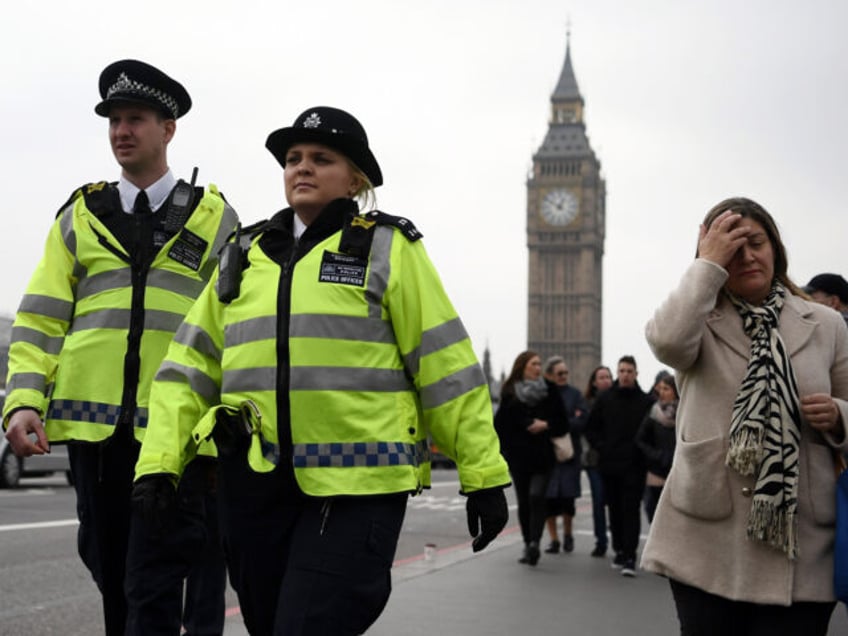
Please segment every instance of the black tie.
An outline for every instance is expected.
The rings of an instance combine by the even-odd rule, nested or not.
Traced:
[[[133,213],[138,214],[148,214],[152,213],[149,203],[148,196],[144,190],[140,190],[137,195],[134,204],[133,209]]]

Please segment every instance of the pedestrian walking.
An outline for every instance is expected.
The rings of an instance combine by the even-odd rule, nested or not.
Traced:
[[[149,385],[175,331],[211,275],[219,250],[237,224],[237,216],[213,184],[205,188],[177,179],[168,167],[167,151],[176,133],[177,120],[188,112],[193,102],[183,85],[151,65],[135,60],[122,60],[106,66],[99,79],[100,99],[94,111],[109,121],[109,142],[121,172],[118,183],[96,182],[78,188],[60,210],[48,236],[42,259],[32,276],[16,316],[9,353],[9,372],[3,418],[10,444],[18,456],[48,453],[52,444],[67,444],[80,524],[78,532],[79,553],[101,592],[106,635],[125,635],[128,607],[125,583],[132,513],[131,498],[134,465],[148,424]],[[212,624],[221,624],[224,610],[224,561],[219,549],[216,568],[222,584],[212,602]],[[179,631],[183,575],[167,564],[164,579],[175,579],[172,616]],[[202,517],[193,528],[181,528],[197,537],[186,557],[192,560],[204,547],[206,531]],[[206,494],[199,484],[181,500],[190,506]],[[158,545],[150,550],[169,550],[172,546]]]
[[[136,487],[166,493],[196,451],[196,444],[214,435],[220,458],[219,499],[230,575],[250,634],[361,634],[379,617],[392,591],[390,573],[408,497],[430,486],[429,439],[456,462],[475,552],[482,549],[499,533],[509,518],[503,488],[509,484],[508,470],[499,452],[486,380],[467,335],[422,244],[420,233],[409,220],[375,211],[360,214],[359,201],[369,206],[384,178],[360,121],[343,110],[319,105],[302,112],[291,126],[271,132],[265,145],[282,167],[287,207],[227,245],[215,283],[208,286],[180,328],[155,380],[151,400],[151,424],[138,462]]]
[[[587,439],[599,454],[598,467],[602,477],[605,500],[609,509],[610,527],[615,554],[612,565],[620,569],[623,576],[633,577],[636,573],[636,561],[641,525],[641,514],[640,507],[645,481],[644,462],[635,442],[638,427],[652,403],[650,396],[643,392],[637,381],[638,372],[635,359],[627,354],[619,360],[617,368],[617,379],[609,390],[599,395],[591,411],[587,428]]]
[[[833,565],[835,500],[834,453],[848,448],[848,341],[843,320],[836,312],[808,300],[789,277],[787,252],[773,217],[760,205],[748,198],[731,198],[718,203],[707,214],[700,228],[696,258],[686,269],[679,284],[656,311],[645,331],[655,357],[675,369],[681,392],[677,417],[678,441],[674,461],[660,499],[642,559],[642,567],[669,578],[683,634],[825,635],[834,606]]]
[[[582,455],[581,462],[589,481],[592,504],[593,532],[595,537],[595,545],[591,553],[592,557],[600,558],[605,557],[608,547],[606,501],[604,496],[602,478],[598,468],[599,456],[597,450],[592,447],[584,432],[582,443]],[[605,366],[598,366],[591,373],[584,394],[589,414],[599,394],[613,386],[613,379],[611,370]]]
[[[540,542],[547,516],[546,499],[547,486],[555,463],[555,457],[551,438],[569,433],[565,408],[555,384],[543,378],[540,356],[532,351],[523,351],[514,361],[511,372],[501,388],[501,402],[495,417],[495,425],[501,444],[503,454],[508,464],[518,504],[518,515],[525,550],[518,561],[535,567],[540,557]]]
[[[555,463],[546,492],[546,503],[547,513],[546,526],[551,540],[544,552],[553,554],[558,553],[561,547],[563,552],[570,553],[574,551],[573,522],[575,514],[575,499],[581,496],[580,476],[581,472],[582,439],[588,415],[588,406],[581,392],[569,384],[569,370],[562,356],[552,356],[545,361],[544,374],[546,380],[555,384],[564,406],[574,450],[574,456],[567,461]],[[563,533],[562,542],[558,540],[557,521],[562,516]]]

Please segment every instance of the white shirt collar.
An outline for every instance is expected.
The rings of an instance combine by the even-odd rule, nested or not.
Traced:
[[[295,239],[299,239],[305,231],[307,227],[297,214],[295,212],[294,216],[293,227],[293,231]]]
[[[176,184],[176,179],[169,168],[168,171],[157,181],[145,189],[150,205],[152,212],[158,210],[163,204]],[[118,186],[123,212],[132,213],[133,208],[137,194],[140,190],[137,186],[133,184],[122,175],[118,182]]]

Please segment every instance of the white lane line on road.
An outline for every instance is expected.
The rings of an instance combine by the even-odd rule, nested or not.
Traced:
[[[67,519],[63,520],[18,524],[0,525],[0,532],[10,531],[25,530],[42,529],[69,526],[78,525],[78,519]]]
[[[432,488],[450,486],[455,487],[460,486],[460,481],[439,481],[437,482],[433,481],[430,486]]]

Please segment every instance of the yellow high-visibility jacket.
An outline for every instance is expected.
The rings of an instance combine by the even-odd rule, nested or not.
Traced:
[[[239,221],[233,209],[225,202],[214,185],[195,189],[197,203],[181,230],[164,243],[147,268],[134,262],[100,217],[105,213],[121,213],[115,186],[102,182],[80,187],[59,213],[48,235],[43,257],[31,278],[13,324],[3,421],[6,426],[10,413],[19,408],[34,408],[44,417],[47,437],[52,442],[75,440],[98,442],[111,436],[119,422],[132,426],[136,439],[142,440],[147,423],[149,387],[174,333],[213,273],[219,250]]]
[[[373,214],[358,216],[355,202],[341,199],[329,205],[296,243],[291,233],[293,210],[281,211],[251,243],[238,297],[229,304],[222,303],[210,283],[180,327],[152,386],[151,420],[136,469],[136,478],[157,472],[179,475],[194,453],[196,444],[211,435],[217,409],[248,413],[252,430],[248,460],[253,471],[270,471],[281,461],[291,463],[300,490],[312,496],[362,495],[417,491],[430,484],[429,436],[457,463],[462,489],[466,492],[509,484],[509,476],[493,426],[489,390],[470,341],[412,225],[404,219]],[[370,227],[378,216],[370,249],[362,256],[340,251],[344,223]]]

